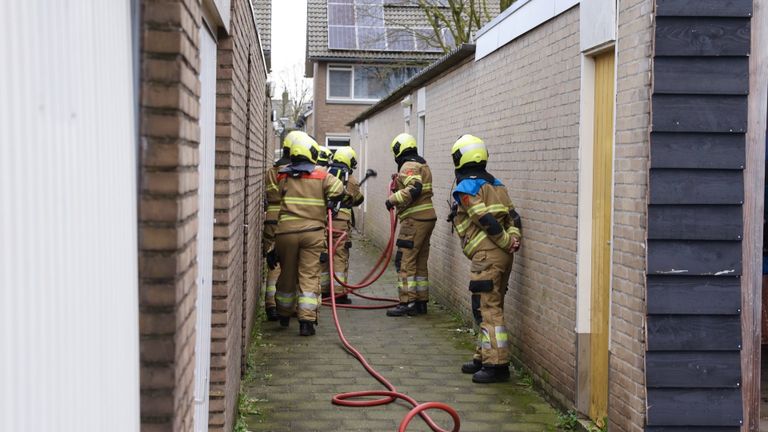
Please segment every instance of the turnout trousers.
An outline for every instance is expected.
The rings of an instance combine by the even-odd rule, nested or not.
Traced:
[[[341,236],[343,231],[347,234],[346,240],[336,248],[334,258],[334,271],[337,277],[346,284],[348,280],[349,261],[351,242],[349,235],[351,228],[351,222],[344,220],[333,220],[333,227],[334,231],[340,231],[338,234],[334,232],[333,236],[334,242]],[[330,294],[330,280],[331,278],[329,265],[325,265],[321,277],[322,294],[326,296]],[[346,288],[336,282],[335,287],[335,294],[343,294]]]
[[[284,317],[290,317],[298,300],[298,309],[297,314],[300,321],[317,321],[317,311],[321,299],[320,276],[322,269],[327,266],[327,258],[325,234],[325,229],[317,229],[309,231],[277,234],[276,239],[276,247],[282,269],[277,285],[276,303],[278,313]]]
[[[274,270],[267,267],[266,283],[264,297],[265,308],[275,308],[276,306],[275,298],[277,283],[281,272],[279,263]],[[264,231],[263,249],[265,253],[271,251],[275,246],[275,231],[277,226],[276,222],[265,224]]]
[[[472,312],[477,327],[479,327],[477,345],[474,359],[482,362],[484,366],[508,365],[509,361],[508,334],[505,327],[503,310],[504,300],[513,263],[513,255],[497,248],[490,250],[482,250],[475,253],[471,262],[471,274],[469,288],[471,295]]]
[[[396,245],[398,249],[395,256],[395,265],[398,272],[398,290],[400,303],[411,303],[417,301],[427,301],[429,297],[429,285],[428,262],[430,247],[430,240],[436,221],[432,220],[416,220],[409,217],[401,221],[400,229]]]

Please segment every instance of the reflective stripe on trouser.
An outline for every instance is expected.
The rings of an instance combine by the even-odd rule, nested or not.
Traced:
[[[415,281],[416,301],[427,301],[429,298],[429,289],[430,285],[429,282],[428,277],[422,276],[415,276]]]
[[[422,281],[428,281],[428,262],[430,247],[430,238],[435,225],[435,221],[420,221],[409,218],[405,218],[401,224],[397,242],[398,249],[395,260],[399,268],[398,276],[399,284],[399,299],[401,303],[407,303],[419,300],[428,300],[428,285],[424,285]],[[417,291],[417,277],[421,278],[422,286],[427,288],[421,291]]]
[[[294,310],[295,302],[298,298],[299,305],[297,313],[299,320],[310,321],[317,321],[317,301],[320,295],[320,275],[322,268],[320,261],[320,255],[325,249],[325,231],[320,229],[306,232],[279,234],[276,239],[276,248],[281,264],[282,271],[278,280],[276,299],[278,313],[282,316],[290,316]]]
[[[472,310],[475,321],[479,329],[477,346],[474,358],[481,361],[485,365],[504,365],[509,363],[508,333],[504,325],[503,305],[512,266],[513,256],[498,248],[487,251],[479,251],[472,257],[470,284]]]
[[[277,278],[271,278],[271,274],[274,270],[269,270],[265,287],[265,298],[264,300],[266,308],[271,308],[276,307],[276,301],[275,299],[277,282]],[[277,275],[279,278],[279,266],[276,270],[277,270]]]

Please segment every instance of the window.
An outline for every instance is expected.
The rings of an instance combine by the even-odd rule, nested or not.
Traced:
[[[330,149],[331,151],[335,153],[336,149],[350,145],[350,136],[327,136],[326,139],[326,147]]]
[[[378,66],[331,65],[328,69],[328,90],[327,99],[332,100],[352,100],[373,102],[382,98],[419,72],[420,68],[410,67],[397,68]]]
[[[353,70],[351,67],[345,67],[341,68],[337,67],[330,67],[328,75],[328,94],[329,98],[351,98],[352,94],[351,93],[352,89],[351,85]]]

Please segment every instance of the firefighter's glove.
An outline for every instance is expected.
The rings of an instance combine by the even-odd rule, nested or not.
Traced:
[[[272,249],[267,253],[266,258],[267,266],[268,266],[270,270],[272,270],[276,269],[279,263],[279,258],[277,253],[275,249]]]
[[[341,205],[341,201],[328,201],[327,204],[327,208],[331,210],[333,216],[335,217],[338,213],[340,209]]]
[[[391,211],[395,206],[396,205],[389,200],[388,199],[385,203],[385,205],[388,211]]]

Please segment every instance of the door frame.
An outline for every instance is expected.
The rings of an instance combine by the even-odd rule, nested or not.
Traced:
[[[748,127],[746,137],[746,162],[743,174],[744,178],[743,233],[742,249],[743,263],[741,284],[742,302],[742,354],[741,358],[742,374],[743,431],[759,431],[761,392],[761,327],[762,301],[762,243],[765,176],[766,129],[768,125],[768,0],[754,0],[751,28],[751,53],[749,61]]]
[[[581,53],[580,129],[579,136],[578,224],[577,235],[577,276],[576,341],[576,409],[583,414],[588,414],[591,394],[590,378],[591,370],[591,330],[592,261],[593,257],[592,246],[593,189],[594,177],[594,144],[595,58],[610,51],[617,55],[617,46],[613,40]],[[613,232],[615,152],[615,137],[617,74],[615,65],[619,63],[614,60],[614,73],[613,140],[611,176],[611,227],[610,238],[613,239]],[[611,247],[609,270],[612,276],[613,264],[613,247]],[[612,277],[609,277],[609,293],[612,292]],[[610,326],[610,297],[609,299],[609,330]],[[610,349],[610,337],[607,345]]]

